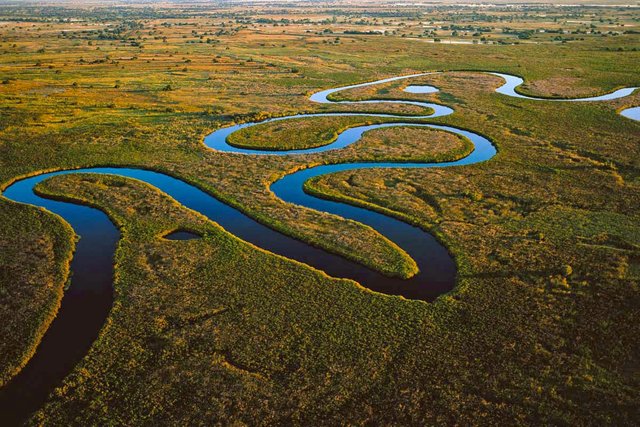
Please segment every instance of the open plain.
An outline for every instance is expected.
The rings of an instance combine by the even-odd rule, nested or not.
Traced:
[[[620,113],[640,104],[640,8],[628,6],[470,5],[338,1],[285,3],[0,4],[0,425],[632,425],[640,422],[640,122]],[[511,77],[524,79],[509,95],[498,91]],[[613,99],[589,99],[615,93]]]

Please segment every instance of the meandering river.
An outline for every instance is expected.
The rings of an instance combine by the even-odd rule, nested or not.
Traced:
[[[37,184],[53,176],[75,173],[111,174],[143,181],[166,193],[185,206],[201,213],[219,224],[230,233],[267,250],[302,262],[336,277],[353,279],[373,291],[413,299],[430,301],[454,288],[456,275],[455,263],[445,248],[428,232],[383,214],[346,204],[317,198],[304,192],[303,183],[312,178],[340,171],[377,168],[437,168],[463,166],[490,160],[497,152],[489,139],[470,131],[442,125],[410,122],[385,123],[354,127],[341,132],[333,142],[321,147],[286,151],[258,150],[234,147],[227,143],[228,136],[238,130],[268,122],[295,118],[325,116],[373,116],[405,121],[407,116],[363,113],[323,113],[281,117],[254,123],[239,124],[217,130],[205,138],[205,143],[210,149],[244,155],[269,155],[288,156],[338,150],[356,142],[369,130],[399,126],[423,127],[450,132],[469,139],[473,144],[473,152],[458,161],[434,163],[408,163],[362,162],[324,165],[308,168],[287,175],[270,185],[274,194],[287,202],[334,214],[369,225],[394,242],[415,260],[420,272],[406,280],[388,277],[366,267],[293,238],[265,226],[203,191],[176,178],[153,171],[130,168],[89,168],[45,173],[19,180],[8,186],[1,194],[9,200],[41,207],[61,216],[80,237],[71,266],[72,274],[71,285],[66,291],[59,311],[28,364],[13,380],[0,391],[0,410],[5,425],[19,424],[41,406],[51,392],[84,356],[99,333],[113,302],[113,256],[120,233],[103,212],[86,206],[53,200],[36,195],[33,190]],[[309,100],[320,103],[359,104],[380,103],[409,104],[433,109],[433,114],[411,117],[411,119],[428,119],[453,114],[452,108],[433,103],[403,100],[330,101],[329,96],[339,91],[428,75],[428,72],[319,91],[311,96]],[[491,73],[504,79],[505,83],[495,91],[508,96],[536,100],[548,100],[520,95],[515,89],[523,82],[521,78],[499,73]],[[631,94],[635,88],[624,88],[606,95],[580,99],[554,100],[575,102],[612,100]],[[430,86],[408,86],[407,91],[413,93],[432,93],[438,90]]]

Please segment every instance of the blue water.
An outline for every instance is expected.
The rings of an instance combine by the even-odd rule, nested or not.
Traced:
[[[489,160],[497,153],[493,144],[481,135],[454,127],[414,122],[387,123],[354,127],[346,130],[325,146],[308,149],[284,151],[244,149],[229,145],[226,138],[237,130],[267,122],[305,117],[328,116],[373,116],[405,121],[407,117],[387,114],[340,113],[321,113],[276,118],[257,123],[246,123],[219,129],[205,138],[205,144],[212,149],[246,155],[276,155],[285,156],[323,152],[340,149],[357,142],[367,130],[399,126],[425,127],[449,132],[468,138],[475,148],[469,155],[457,161],[437,163],[373,163],[361,162],[316,166],[290,173],[271,185],[271,191],[284,201],[341,216],[369,225],[394,242],[415,260],[420,272],[408,280],[393,278],[268,228],[203,191],[178,179],[158,172],[129,168],[90,168],[46,173],[16,181],[4,190],[3,196],[16,202],[39,206],[59,215],[70,224],[80,237],[71,266],[72,274],[71,285],[65,293],[60,310],[28,364],[0,393],[0,409],[4,426],[20,423],[41,405],[53,389],[86,353],[103,325],[113,302],[113,255],[120,234],[104,213],[89,207],[40,197],[32,191],[38,183],[53,176],[74,173],[90,173],[111,174],[141,180],[166,193],[185,206],[201,213],[217,223],[234,235],[255,245],[322,270],[332,276],[353,279],[373,291],[413,299],[430,301],[454,287],[456,274],[455,263],[447,251],[432,235],[421,229],[382,214],[342,203],[316,198],[303,191],[304,183],[309,179],[334,172],[376,168],[424,168],[459,167]],[[394,103],[415,105],[432,109],[432,114],[410,117],[414,119],[430,119],[452,114],[452,108],[432,103],[403,100],[330,101],[328,97],[338,91],[432,74],[420,73],[321,91],[309,97],[313,102],[348,104]],[[534,100],[547,100],[519,95],[514,89],[523,82],[519,77],[492,73],[505,79],[505,84],[495,91],[509,96]],[[624,88],[603,96],[564,101],[596,101],[614,99],[631,94],[635,88]],[[190,232],[178,231],[164,237],[179,240],[195,237]],[[414,93],[430,93],[430,86],[409,86]],[[627,117],[638,119],[639,107],[621,112]]]
[[[439,91],[436,87],[432,86],[424,85],[410,85],[406,87],[402,90],[408,93],[421,94],[428,94],[435,93]]]
[[[622,88],[610,93],[598,96],[582,98],[569,98],[565,99],[561,98],[540,98],[524,95],[516,92],[516,88],[524,83],[523,79],[519,77],[501,73],[489,73],[500,77],[505,80],[505,83],[495,91],[498,93],[513,97],[531,100],[542,101],[569,102],[589,102],[613,100],[628,96],[634,92],[639,87]]]
[[[621,115],[628,118],[633,120],[640,121],[640,107],[633,107],[624,110],[620,112]]]

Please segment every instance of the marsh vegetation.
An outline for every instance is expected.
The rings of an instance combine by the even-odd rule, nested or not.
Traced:
[[[632,424],[638,419],[638,288],[640,284],[640,182],[639,123],[618,116],[619,109],[640,105],[640,94],[598,104],[533,102],[495,94],[500,78],[471,70],[494,70],[523,76],[525,93],[538,96],[588,96],[638,84],[638,17],[634,8],[521,6],[506,7],[402,6],[392,13],[384,6],[333,4],[324,9],[308,2],[300,6],[168,5],[156,7],[0,7],[0,181],[4,187],[18,177],[48,170],[113,164],[160,170],[195,184],[266,225],[339,254],[350,254],[388,273],[410,268],[402,254],[376,231],[342,218],[281,202],[268,187],[286,173],[316,164],[392,160],[445,160],[466,154],[468,141],[434,130],[398,128],[367,133],[361,142],[339,151],[280,158],[212,152],[202,144],[203,137],[221,126],[304,112],[353,111],[353,106],[312,104],[307,96],[317,90],[430,70],[456,71],[390,84],[335,93],[333,100],[414,99],[451,105],[457,112],[431,121],[472,130],[492,139],[500,152],[491,162],[453,170],[367,170],[333,174],[308,182],[307,191],[396,216],[435,234],[455,257],[459,272],[457,289],[431,304],[371,293],[351,281],[333,279],[315,270],[249,246],[150,187],[125,178],[70,175],[45,182],[40,191],[97,205],[108,212],[124,233],[116,254],[115,305],[96,343],[30,422],[49,424],[104,424],[275,423],[486,424]],[[74,233],[56,216],[2,199],[0,203],[0,387],[27,362],[57,310],[69,274],[67,266],[74,247]],[[341,129],[362,122],[362,117],[260,125],[238,135],[238,145],[275,148],[307,147],[325,144]],[[370,105],[361,111],[421,114],[419,106]],[[166,234],[183,228],[203,237],[184,241],[163,239]],[[412,94],[402,91],[407,84],[437,86],[437,94]]]

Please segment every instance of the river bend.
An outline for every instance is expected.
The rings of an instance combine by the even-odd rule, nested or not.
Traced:
[[[53,200],[36,195],[33,190],[38,183],[53,176],[74,173],[92,173],[111,174],[143,181],[166,193],[185,206],[201,213],[222,226],[225,230],[257,246],[322,270],[332,276],[352,279],[373,291],[413,299],[430,301],[454,288],[456,273],[454,260],[443,246],[428,232],[394,218],[369,210],[342,203],[317,198],[304,192],[303,185],[309,179],[331,173],[350,170],[378,168],[434,168],[464,166],[489,160],[496,154],[495,147],[488,139],[471,131],[443,125],[409,122],[406,115],[355,113],[306,114],[270,119],[256,123],[245,123],[219,129],[205,138],[205,145],[214,150],[245,155],[273,155],[288,156],[337,150],[357,142],[368,130],[397,126],[425,127],[450,132],[469,139],[473,144],[473,152],[458,161],[434,163],[408,163],[364,162],[322,165],[293,172],[273,183],[270,188],[278,197],[287,202],[334,214],[369,225],[394,242],[415,260],[420,272],[406,280],[388,277],[366,267],[293,238],[265,226],[196,187],[163,173],[131,168],[88,168],[45,173],[15,181],[1,192],[4,197],[15,202],[39,206],[62,217],[80,237],[71,265],[72,277],[70,286],[66,291],[59,311],[27,366],[0,391],[0,410],[5,425],[19,424],[42,405],[50,393],[84,356],[102,328],[113,302],[113,257],[119,237],[119,232],[104,213],[96,209],[72,203]],[[237,130],[271,121],[331,115],[340,116],[376,116],[401,121],[353,127],[341,132],[335,140],[324,146],[307,149],[284,151],[244,149],[229,145],[226,138]],[[419,73],[320,91],[309,97],[312,102],[344,104],[399,103],[429,108],[433,111],[430,115],[411,116],[411,120],[441,117],[454,113],[451,108],[435,103],[401,100],[330,101],[330,95],[339,91],[428,75],[434,73]],[[528,97],[515,91],[522,82],[522,78],[499,73],[491,73],[506,80],[496,91],[507,96],[543,101],[548,99]],[[580,99],[554,100],[575,102],[612,100],[631,94],[635,88],[624,88],[606,95]],[[407,92],[431,94],[438,89],[431,86],[407,86]],[[634,118],[637,109],[630,109],[625,116]]]

